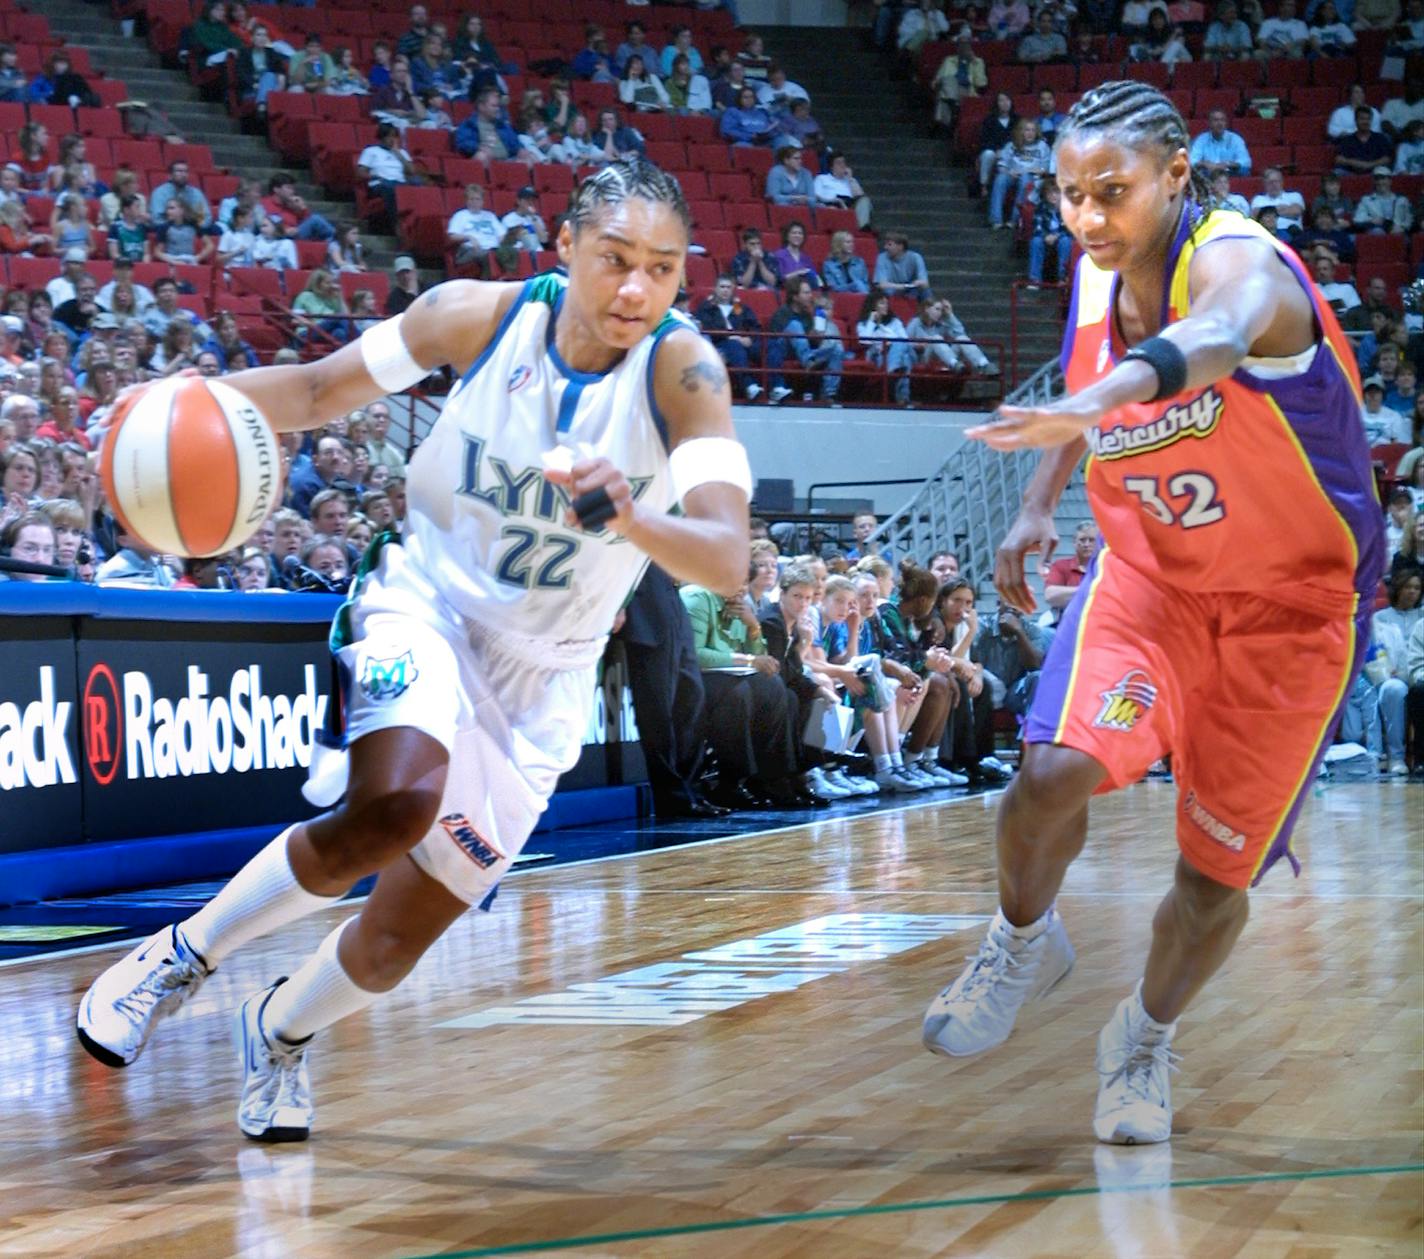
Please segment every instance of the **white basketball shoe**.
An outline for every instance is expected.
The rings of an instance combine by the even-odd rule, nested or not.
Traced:
[[[1178,1024],[1159,1024],[1150,1019],[1142,1006],[1139,987],[1120,1003],[1099,1036],[1096,1064],[1100,1079],[1093,1126],[1096,1137],[1104,1143],[1126,1145],[1159,1143],[1170,1139],[1172,1119],[1170,1077],[1180,1059],[1169,1047]]]
[[[234,1016],[234,1038],[243,1063],[244,1080],[237,1115],[238,1128],[252,1140],[269,1143],[305,1141],[315,1119],[305,1054],[311,1038],[293,1046],[265,1033],[261,1016],[277,987],[286,981],[285,977],[243,1002]]]
[[[80,1043],[91,1056],[109,1067],[122,1068],[137,1060],[158,1020],[175,1012],[195,994],[213,970],[189,948],[175,925],[160,930],[100,975],[87,990],[77,1013],[76,1031]]]
[[[1008,1038],[1023,1003],[1046,995],[1069,975],[1076,957],[1056,908],[1050,907],[1044,929],[1030,941],[1017,936],[1001,911],[997,912],[982,945],[960,976],[931,1002],[923,1019],[922,1040],[927,1050],[947,1057],[971,1056],[995,1047]]]

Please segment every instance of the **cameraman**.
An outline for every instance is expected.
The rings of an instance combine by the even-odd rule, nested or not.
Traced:
[[[991,692],[995,709],[1006,709],[1021,719],[1032,700],[1044,657],[1053,637],[1053,630],[1044,630],[1017,608],[1001,603],[997,611],[984,617],[972,646],[972,658],[984,666],[984,680]]]

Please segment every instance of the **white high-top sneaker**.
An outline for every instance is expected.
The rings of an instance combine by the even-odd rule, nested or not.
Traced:
[[[958,978],[930,1003],[923,1020],[922,1042],[932,1052],[946,1056],[969,1056],[993,1048],[1008,1038],[1023,1003],[1044,996],[1065,979],[1074,965],[1075,954],[1056,909],[1050,906],[1046,928],[1030,942],[1017,937],[1001,911],[997,913],[978,952]]]
[[[235,1013],[234,1038],[243,1063],[244,1080],[236,1118],[241,1132],[254,1140],[268,1143],[305,1141],[309,1135],[314,1118],[306,1056],[311,1037],[296,1046],[267,1035],[262,1026],[262,1013],[282,979],[247,999]]]
[[[1100,1079],[1094,1119],[1094,1133],[1101,1142],[1124,1145],[1162,1143],[1170,1139],[1172,1118],[1170,1075],[1181,1058],[1169,1049],[1178,1024],[1161,1025],[1152,1021],[1141,1004],[1140,984],[1133,994],[1121,1001],[1099,1037],[1096,1064]]]
[[[186,944],[176,926],[166,926],[100,975],[90,986],[79,1006],[76,1023],[77,1038],[88,1053],[106,1066],[120,1068],[131,1064],[141,1053],[158,1020],[177,1011],[199,988],[212,971]]]
[[[850,797],[855,793],[848,787],[843,787],[832,780],[823,767],[817,766],[808,771],[805,776],[805,783],[809,790],[827,799],[841,799]]]

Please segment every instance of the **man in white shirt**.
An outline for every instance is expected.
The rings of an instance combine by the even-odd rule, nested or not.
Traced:
[[[539,212],[536,191],[531,185],[519,190],[515,209],[501,219],[501,226],[505,233],[519,230],[518,247],[534,253],[545,247],[549,238],[548,228]]]
[[[1407,198],[1392,191],[1391,170],[1382,166],[1373,170],[1373,190],[1358,201],[1353,220],[1356,231],[1405,235],[1411,228],[1413,215]]]
[[[1356,131],[1355,110],[1367,106],[1371,111],[1370,131],[1380,132],[1382,120],[1379,110],[1368,105],[1364,85],[1357,83],[1351,86],[1348,101],[1335,109],[1329,117],[1327,128],[1328,138],[1334,142]]]
[[[1407,443],[1410,439],[1410,425],[1408,419],[1397,411],[1383,405],[1385,389],[1382,377],[1375,375],[1367,378],[1362,385],[1364,401],[1361,413],[1362,420],[1371,447],[1391,443]]]
[[[844,154],[836,154],[832,159],[829,170],[817,175],[813,182],[813,193],[819,205],[830,207],[855,208],[858,225],[863,227],[869,222],[871,215],[871,202],[853,173]]]
[[[1256,37],[1256,57],[1264,59],[1283,57],[1300,58],[1309,39],[1309,30],[1305,22],[1298,18],[1295,0],[1280,0],[1277,14],[1264,20],[1258,29]]]
[[[44,287],[55,309],[75,297],[77,281],[84,274],[88,259],[88,253],[83,247],[77,246],[66,250],[63,256],[61,274],[50,280]]]
[[[101,310],[112,311],[112,302],[116,284],[128,282],[132,288],[137,316],[142,316],[155,302],[154,296],[149,288],[133,280],[133,260],[121,258],[113,262],[113,279],[101,287],[96,296],[96,301]]]
[[[1353,285],[1347,282],[1336,282],[1335,277],[1336,262],[1330,254],[1323,249],[1316,252],[1312,267],[1315,281],[1323,296],[1336,312],[1337,316],[1360,304],[1359,294]]]
[[[456,264],[478,264],[482,274],[488,275],[487,255],[499,247],[505,235],[505,230],[498,216],[484,208],[484,190],[479,184],[471,183],[466,186],[466,206],[452,216],[447,227],[447,245],[454,251]]]
[[[385,201],[389,219],[394,220],[396,211],[395,190],[398,185],[417,181],[415,171],[408,153],[400,147],[400,130],[392,124],[382,122],[377,128],[375,143],[364,148],[356,159],[356,174],[358,179],[364,181],[370,191]]]
[[[1264,190],[1251,199],[1250,213],[1253,218],[1266,206],[1274,207],[1277,211],[1279,228],[1288,231],[1297,231],[1301,228],[1305,211],[1305,205],[1302,193],[1284,190],[1282,171],[1276,167],[1270,167],[1263,172]]]
[[[1405,83],[1403,95],[1394,97],[1387,101],[1381,113],[1382,122],[1398,137],[1403,135],[1411,124],[1417,121],[1424,121],[1424,91],[1416,80],[1411,79]]]
[[[803,87],[788,79],[783,68],[773,63],[769,70],[767,79],[757,87],[758,104],[773,112],[782,112],[789,111],[791,100],[798,99],[810,100],[809,95]]]

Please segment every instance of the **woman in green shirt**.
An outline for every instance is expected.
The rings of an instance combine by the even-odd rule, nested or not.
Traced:
[[[349,339],[344,298],[337,280],[331,272],[323,268],[313,272],[302,292],[294,300],[292,306],[299,342],[307,342],[318,334],[324,334],[341,344]]]

